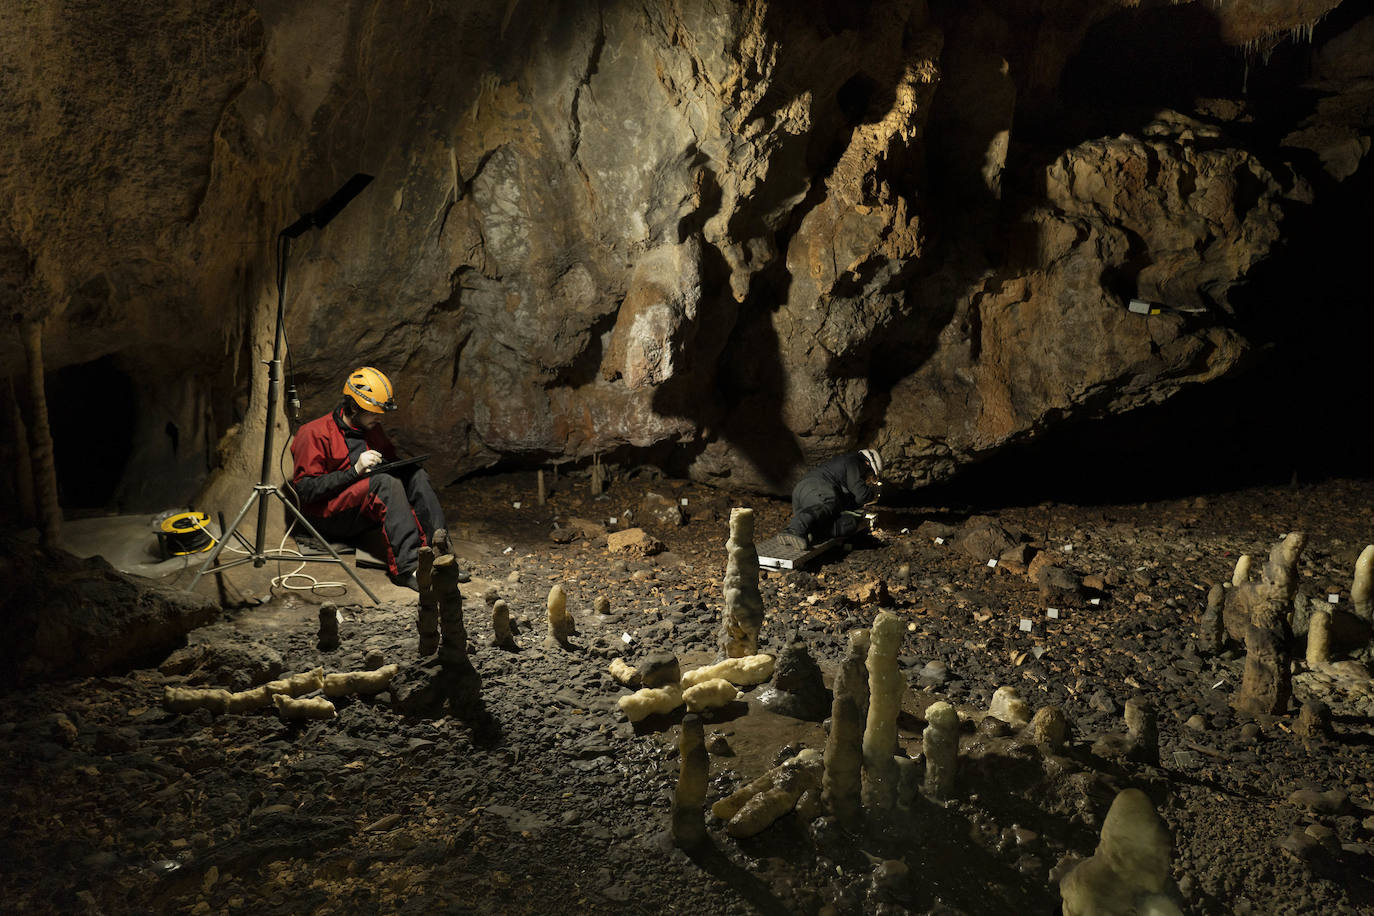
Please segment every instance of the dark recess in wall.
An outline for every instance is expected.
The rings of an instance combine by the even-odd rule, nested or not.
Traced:
[[[137,399],[132,381],[111,355],[90,362],[65,367],[48,374],[46,387],[60,497],[64,512],[108,508],[112,502],[132,449],[137,413]]]
[[[1321,189],[1318,206],[1294,208],[1285,221],[1285,239],[1278,249],[1252,272],[1245,294],[1237,297],[1238,327],[1261,350],[1245,372],[1185,391],[1161,405],[1060,429],[971,467],[948,484],[912,494],[920,504],[947,502],[980,505],[1034,504],[1046,500],[1089,503],[1132,502],[1224,491],[1242,486],[1305,483],[1332,477],[1374,478],[1374,410],[1369,401],[1374,322],[1369,279],[1363,268],[1368,258],[1367,216],[1374,204],[1374,181],[1367,168],[1338,186]]]

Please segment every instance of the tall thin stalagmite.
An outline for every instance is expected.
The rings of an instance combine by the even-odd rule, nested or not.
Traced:
[[[719,639],[722,654],[729,659],[755,655],[758,649],[758,637],[764,621],[762,599],[759,587],[759,563],[757,550],[754,543],[754,514],[751,508],[732,508],[730,516],[730,537],[727,543],[727,564],[723,582],[724,608]]]
[[[30,449],[39,514],[39,522],[42,540],[46,546],[56,546],[61,536],[62,513],[59,502],[54,453],[48,414],[44,381],[44,364],[42,350],[42,322],[29,320],[23,324],[22,333],[28,364],[31,414],[29,428]]]

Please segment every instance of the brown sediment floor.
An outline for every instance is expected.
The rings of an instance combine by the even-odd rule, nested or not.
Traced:
[[[272,715],[169,714],[159,707],[165,684],[214,683],[275,652],[284,671],[360,669],[369,660],[415,660],[414,598],[365,570],[385,603],[376,608],[352,593],[283,593],[192,636],[207,660],[190,676],[149,670],[7,692],[0,738],[5,864],[0,885],[9,912],[806,912],[1051,912],[1059,905],[1054,880],[1073,856],[1087,856],[1116,790],[1145,789],[1176,837],[1174,877],[1185,913],[1358,911],[1374,907],[1373,705],[1357,682],[1322,693],[1336,714],[1329,739],[1302,739],[1292,732],[1299,702],[1321,687],[1300,665],[1291,715],[1250,720],[1228,709],[1244,658],[1199,651],[1196,625],[1211,582],[1228,581],[1239,553],[1261,557],[1288,530],[1307,531],[1299,602],[1348,602],[1355,557],[1374,537],[1374,482],[1352,481],[1218,493],[1147,504],[981,508],[1028,547],[1102,587],[1048,613],[1039,591],[1014,559],[993,565],[934,535],[966,530],[971,506],[884,510],[879,531],[803,571],[763,576],[766,652],[799,637],[830,677],[851,628],[869,624],[877,610],[860,587],[884,579],[895,611],[910,624],[899,662],[909,683],[898,743],[917,758],[922,711],[933,699],[949,699],[969,720],[956,800],[943,807],[918,797],[902,816],[859,836],[785,817],[761,836],[737,842],[711,823],[712,849],[691,859],[663,843],[676,771],[674,716],[628,725],[614,704],[626,691],[605,672],[610,658],[673,650],[687,667],[714,659],[730,506],[753,505],[762,537],[786,523],[787,503],[647,477],[617,480],[601,499],[589,496],[584,478],[562,478],[538,507],[533,473],[471,479],[442,493],[471,583],[463,587],[472,655],[498,735],[476,735],[462,719],[412,720],[393,713],[387,696],[340,701],[337,719],[288,726]],[[711,801],[803,746],[820,747],[824,726],[760,711],[753,691],[706,722],[711,756]],[[972,730],[995,689],[1013,684],[1031,707],[1059,704],[1073,726],[1062,756]],[[613,557],[595,530],[562,545],[549,538],[556,522],[638,523],[647,491],[687,502],[685,526],[650,529],[668,551],[646,559]],[[1148,698],[1158,713],[1162,765],[1095,757],[1090,748],[1097,733],[1124,731],[1120,708],[1134,695]],[[553,582],[563,583],[578,630],[572,651],[544,649],[544,601]],[[522,624],[517,653],[491,648],[485,592],[496,589]],[[327,599],[345,605],[340,649],[315,649],[318,605]],[[1320,801],[1292,793],[1303,788],[1343,792]],[[601,617],[591,608],[602,594],[612,607]]]

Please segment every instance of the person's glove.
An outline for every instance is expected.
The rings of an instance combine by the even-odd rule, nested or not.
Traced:
[[[353,468],[355,472],[360,475],[364,475],[370,472],[373,468],[382,463],[383,457],[380,452],[370,449],[363,452],[357,460]]]

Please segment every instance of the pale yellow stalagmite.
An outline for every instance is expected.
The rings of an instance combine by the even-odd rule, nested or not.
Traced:
[[[515,640],[511,625],[509,608],[506,600],[497,598],[492,605],[492,623],[493,635],[490,642],[493,646],[512,651],[517,650],[519,647]]]
[[[1031,714],[1028,706],[1016,688],[1011,686],[1002,686],[995,691],[989,707],[989,715],[1006,722],[1016,728],[1020,728],[1028,724],[1031,718]]]
[[[871,643],[866,664],[869,677],[869,706],[863,741],[863,802],[865,809],[872,811],[890,810],[897,799],[898,782],[897,765],[893,758],[896,751],[896,724],[905,687],[897,662],[905,628],[894,614],[883,610],[875,619],[871,632]]]
[[[1175,916],[1182,912],[1170,897],[1171,879],[1172,839],[1167,828],[1144,793],[1138,789],[1127,789],[1117,795],[1103,823],[1099,844],[1093,856],[1074,867],[1060,882],[1063,916],[1100,916],[1104,914],[1151,914],[1155,916]]]
[[[574,624],[567,610],[567,595],[561,584],[555,584],[550,589],[547,600],[547,611],[549,631],[544,644],[548,649],[557,646],[568,647],[569,639],[575,632]]]
[[[669,712],[683,704],[683,694],[678,686],[669,685],[661,688],[644,688],[632,694],[622,697],[618,701],[618,707],[630,722],[637,722],[652,714]]]
[[[759,633],[764,621],[762,598],[759,588],[759,563],[757,550],[754,543],[754,514],[752,509],[736,507],[730,511],[730,536],[727,542],[727,563],[723,583],[724,608],[719,639],[721,652],[727,658],[747,657],[757,653]]]
[[[336,717],[336,710],[332,702],[322,697],[296,699],[284,694],[277,694],[272,698],[280,716],[284,720],[330,719]]]
[[[925,713],[928,724],[922,735],[922,745],[926,763],[925,778],[925,789],[934,799],[949,799],[953,793],[959,745],[959,719],[956,711],[949,703],[941,701],[928,706]]]
[[[1046,706],[1039,709],[1032,718],[1028,731],[1028,737],[1038,745],[1042,745],[1053,753],[1058,753],[1062,750],[1068,731],[1067,718],[1058,706]]]
[[[218,689],[164,687],[163,704],[166,709],[173,712],[185,713],[204,708],[216,713],[225,712],[232,694],[228,690]]]
[[[324,674],[322,666],[309,671],[293,675],[288,678],[271,681],[266,684],[269,693],[273,695],[284,694],[294,697],[307,693],[322,689]]]
[[[614,658],[608,668],[610,675],[618,682],[626,686],[639,687],[639,673],[637,668],[629,665],[619,658]]]
[[[1242,554],[1237,561],[1233,571],[1232,581],[1232,585],[1236,587],[1240,586],[1248,581],[1252,559],[1249,554]]]
[[[1314,669],[1326,666],[1330,661],[1330,635],[1331,615],[1328,611],[1321,610],[1313,613],[1310,619],[1307,637],[1306,652],[1306,662],[1309,667]]]
[[[823,762],[821,753],[814,749],[806,749],[712,806],[712,815],[727,822],[726,830],[732,837],[741,838],[755,835],[792,809],[804,794],[819,787]]]
[[[701,682],[683,691],[682,696],[690,713],[697,713],[710,709],[725,706],[739,698],[741,692],[726,679],[717,678]]]
[[[690,714],[683,717],[679,742],[680,770],[673,798],[670,830],[674,843],[682,848],[691,849],[700,846],[707,838],[704,809],[709,773],[709,756],[705,748],[703,723],[698,715]]]
[[[683,673],[681,677],[681,686],[685,689],[708,680],[723,679],[738,686],[750,686],[762,683],[772,676],[775,664],[775,658],[767,653],[736,658],[730,658],[714,664],[693,669]]]
[[[1365,621],[1374,623],[1374,543],[1365,547],[1357,559],[1351,590],[1351,599],[1355,615]]]
[[[332,673],[325,676],[323,689],[327,697],[340,697],[354,694],[365,695],[373,695],[387,689],[399,669],[398,664],[390,664],[375,670],[343,673]]]
[[[868,682],[865,664],[870,645],[870,635],[867,628],[851,631],[846,655],[836,676],[833,694],[831,725],[824,753],[824,768],[822,786],[822,802],[825,809],[836,816],[846,826],[853,825],[858,819],[861,809],[862,743],[868,705]]]

